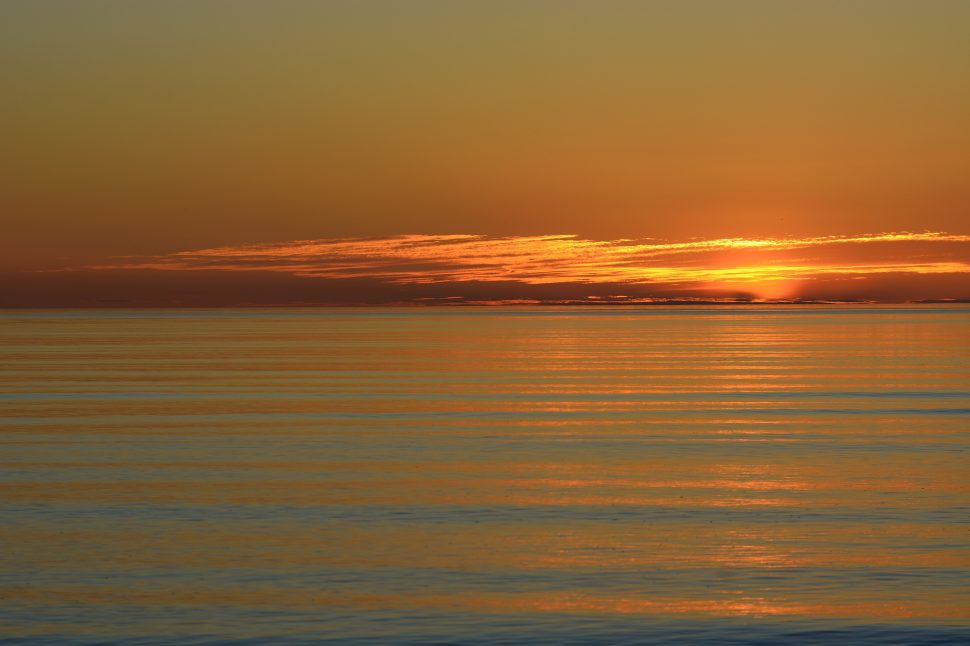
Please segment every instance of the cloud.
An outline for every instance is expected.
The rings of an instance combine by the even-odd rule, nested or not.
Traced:
[[[970,236],[933,232],[897,232],[866,235],[804,238],[731,238],[679,241],[635,240],[590,240],[571,235],[494,237],[479,235],[404,235],[384,237],[308,240],[183,251],[162,256],[129,260],[95,269],[146,269],[168,271],[270,271],[317,279],[370,279],[396,285],[477,282],[496,282],[541,285],[561,283],[689,286],[734,285],[890,274],[934,275],[970,273]]]

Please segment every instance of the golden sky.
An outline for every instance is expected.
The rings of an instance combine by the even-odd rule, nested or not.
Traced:
[[[168,2],[7,0],[0,5],[0,76],[4,89],[0,185],[0,215],[3,219],[0,305],[93,303],[380,302],[460,296],[469,299],[714,296],[906,299],[970,297],[970,3],[957,0],[370,1],[202,0]],[[305,258],[285,254],[311,245]]]

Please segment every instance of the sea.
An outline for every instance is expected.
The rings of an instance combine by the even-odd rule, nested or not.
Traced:
[[[722,306],[424,307],[0,311],[0,643],[29,645],[198,644],[970,644],[970,305],[748,305]]]

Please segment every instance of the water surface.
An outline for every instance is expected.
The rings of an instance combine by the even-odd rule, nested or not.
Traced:
[[[162,643],[720,643],[954,643],[970,641],[970,441],[970,308],[962,306],[812,306],[658,307],[253,310],[0,311],[0,642],[25,644]]]

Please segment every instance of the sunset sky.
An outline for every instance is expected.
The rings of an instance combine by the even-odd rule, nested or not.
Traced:
[[[5,0],[0,6],[0,77],[4,86],[0,186],[0,306],[322,304],[679,298],[929,299],[970,297],[970,2],[957,0],[329,1],[184,0],[172,2]]]

